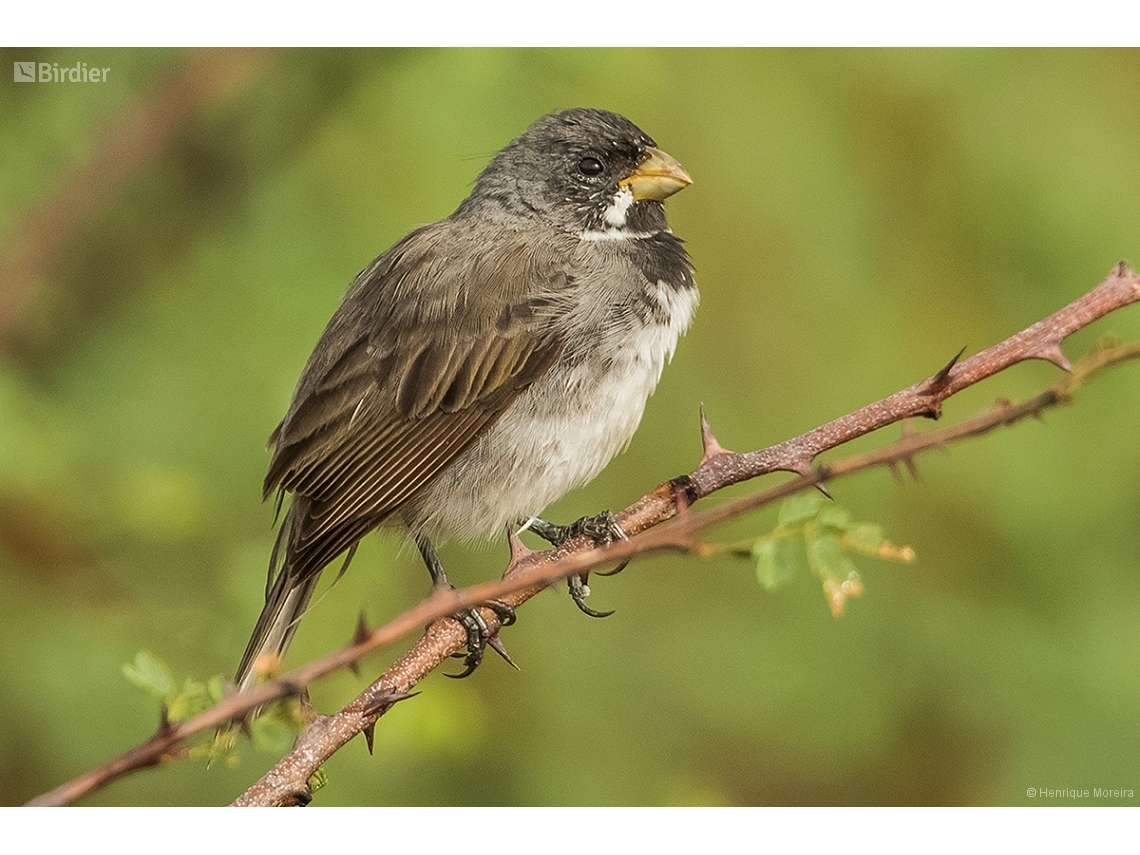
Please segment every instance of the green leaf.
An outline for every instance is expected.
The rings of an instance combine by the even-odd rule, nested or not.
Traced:
[[[846,530],[844,537],[844,543],[847,547],[868,555],[877,555],[884,540],[884,534],[880,525],[869,523],[862,523]]]
[[[133,683],[158,699],[165,701],[175,693],[175,682],[171,670],[162,660],[145,650],[140,650],[132,663],[123,664],[122,669],[124,676]]]
[[[173,721],[185,721],[206,710],[213,704],[206,685],[191,678],[187,678],[180,694],[170,700],[168,708],[169,718]]]
[[[851,556],[863,554],[886,560],[908,563],[914,560],[913,550],[908,547],[898,547],[886,540],[881,527],[872,523],[855,523],[847,510],[817,493],[804,493],[789,498],[781,505],[778,524],[772,532],[753,541],[747,551],[755,561],[757,578],[763,588],[770,591],[784,585],[805,566],[820,579],[833,616],[841,617],[847,600],[863,595],[863,585]],[[720,550],[738,555],[745,554],[745,548],[739,545]]]
[[[790,527],[815,518],[819,512],[821,506],[826,500],[818,492],[812,491],[791,496],[782,503],[778,515],[778,525],[782,527]]]
[[[850,512],[832,502],[819,510],[817,521],[820,526],[839,532],[844,532],[852,526]]]
[[[758,540],[751,551],[755,562],[758,581],[767,590],[773,590],[781,586],[794,577],[803,564],[802,551],[797,541],[785,537],[771,536]]]
[[[224,675],[216,674],[209,679],[206,685],[206,689],[213,704],[220,703],[225,697],[225,693],[226,679]]]
[[[823,580],[831,579],[841,582],[853,574],[857,575],[857,568],[844,552],[843,545],[835,535],[827,533],[808,540],[806,547],[808,563],[814,573]]]

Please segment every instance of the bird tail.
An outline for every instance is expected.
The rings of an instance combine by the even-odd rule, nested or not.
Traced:
[[[300,618],[307,607],[319,578],[318,573],[299,581],[283,570],[277,576],[236,673],[235,682],[241,692],[248,690],[254,683],[258,674],[254,666],[263,658],[270,655],[279,658],[284,654],[294,635]]]
[[[356,542],[343,549],[343,541],[333,539],[331,548],[326,542],[319,551],[305,547],[299,536],[300,522],[310,514],[310,507],[305,497],[295,496],[279,529],[269,564],[270,581],[266,593],[266,601],[237,671],[234,681],[241,693],[247,690],[257,681],[259,660],[267,656],[282,657],[291,642],[300,619],[306,611],[325,567],[341,550],[346,554],[333,585],[343,576],[356,552]]]
[[[295,508],[290,507],[279,531],[270,562],[270,574],[278,565],[278,557],[283,548],[285,553],[275,578],[266,593],[266,601],[236,673],[234,681],[240,692],[248,691],[258,677],[257,664],[269,655],[278,659],[284,654],[295,633],[300,619],[307,607],[321,575],[319,572],[305,574],[296,572],[292,539]]]

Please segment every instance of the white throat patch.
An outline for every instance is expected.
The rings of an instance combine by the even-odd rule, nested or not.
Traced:
[[[626,228],[629,208],[635,203],[633,192],[627,187],[621,187],[615,195],[603,215],[603,221],[609,227],[601,230],[586,230],[579,234],[580,238],[585,241],[622,241],[632,239],[642,239],[652,237],[660,232],[633,231]],[[663,231],[670,232],[669,228]]]
[[[625,226],[629,209],[635,201],[632,190],[628,187],[621,187],[615,195],[611,203],[604,213],[603,218],[606,223],[616,229],[620,229]]]
[[[663,232],[654,232],[632,231],[626,229],[617,228],[600,231],[583,231],[578,237],[584,241],[619,241],[651,238]],[[667,228],[663,233],[672,233]]]

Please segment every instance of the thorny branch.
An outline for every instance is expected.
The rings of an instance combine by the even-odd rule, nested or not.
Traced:
[[[361,731],[370,740],[376,720],[428,674],[465,645],[466,633],[447,615],[495,599],[516,607],[555,582],[605,563],[663,549],[700,551],[698,533],[792,494],[872,467],[908,465],[916,454],[970,436],[977,436],[1062,403],[1090,376],[1124,360],[1140,358],[1140,344],[1103,349],[1071,366],[1060,347],[1067,336],[1109,313],[1140,300],[1140,278],[1122,261],[1102,283],[1068,306],[998,344],[961,362],[957,357],[932,376],[890,396],[777,445],[744,454],[723,449],[702,417],[704,455],[695,472],[667,481],[617,515],[618,523],[631,538],[600,549],[584,538],[569,542],[555,550],[534,553],[512,536],[512,557],[502,580],[455,591],[439,591],[376,631],[359,630],[353,643],[242,695],[235,695],[194,719],[177,724],[164,719],[156,735],[110,762],[34,800],[31,804],[66,804],[134,770],[160,763],[190,736],[245,717],[270,701],[302,694],[309,683],[428,623],[421,641],[354,700],[333,716],[315,716],[298,738],[292,751],[236,801],[234,805],[304,805],[311,797],[308,780],[332,754]],[[1027,359],[1043,359],[1071,372],[1051,389],[1017,406],[1004,401],[951,428],[923,434],[908,433],[887,448],[814,467],[813,462],[820,453],[891,424],[918,416],[938,418],[943,401],[964,389]],[[797,473],[800,477],[744,499],[699,513],[689,508],[695,502],[727,486],[780,470]],[[493,611],[481,610],[492,631],[500,625]]]

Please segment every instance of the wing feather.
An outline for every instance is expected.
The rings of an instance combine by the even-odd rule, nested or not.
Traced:
[[[476,234],[456,234],[455,223],[446,220],[412,233],[360,274],[328,326],[304,372],[288,414],[269,440],[275,452],[265,482],[266,495],[277,490],[294,494],[282,571],[301,578],[317,571],[355,543],[445,470],[505,412],[522,392],[549,369],[563,347],[531,309],[551,291],[567,284],[567,271],[554,259],[571,257],[567,249],[525,233],[497,245]],[[441,256],[441,241],[458,250]]]

